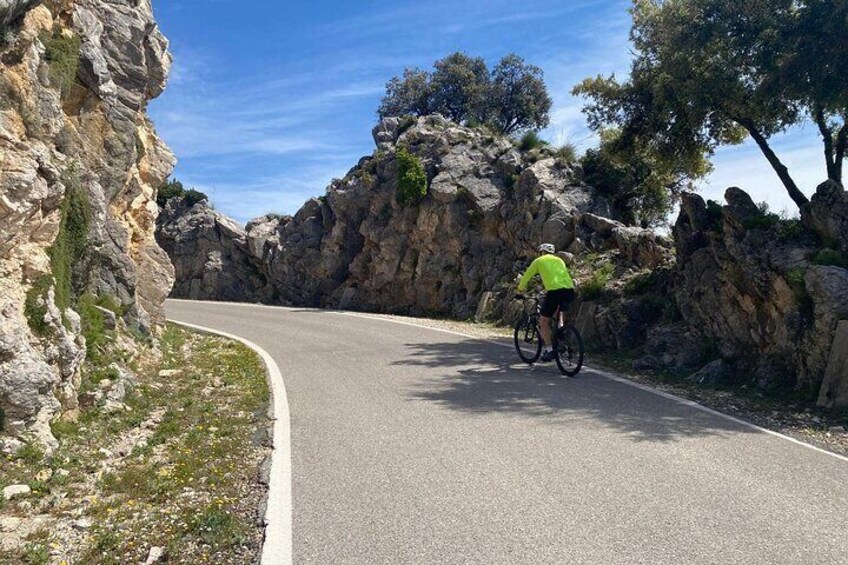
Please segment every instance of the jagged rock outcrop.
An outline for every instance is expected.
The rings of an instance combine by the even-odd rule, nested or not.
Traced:
[[[835,266],[813,265],[820,244],[817,239],[800,229],[800,223],[783,222],[766,216],[742,190],[730,187],[726,193],[727,206],[709,206],[697,195],[684,193],[679,217],[674,227],[677,259],[676,295],[683,317],[704,339],[714,340],[723,358],[737,364],[739,375],[755,374],[760,386],[785,385],[813,390],[822,379],[839,319],[848,319],[848,270]],[[817,205],[815,214],[819,221],[840,238],[837,226],[848,210],[841,187],[824,183],[813,198],[814,202],[829,201],[829,210]]]
[[[248,230],[248,244],[265,269],[281,300],[299,305],[336,306],[343,302],[348,308],[418,314],[435,313],[465,318],[474,315],[483,292],[511,288],[514,277],[524,269],[542,240],[576,252],[622,247],[633,263],[649,266],[671,257],[671,245],[657,237],[604,218],[610,215],[609,202],[590,187],[582,185],[568,163],[546,150],[522,153],[511,140],[454,124],[437,115],[413,119],[387,118],[373,130],[378,152],[364,158],[343,179],[334,181],[323,198],[310,200],[294,216],[253,221]],[[420,203],[404,206],[397,202],[398,179],[396,152],[401,146],[420,159],[428,178],[428,193]]]
[[[172,296],[179,298],[261,302],[271,301],[273,291],[258,265],[244,229],[235,222],[214,210],[204,200],[192,205],[184,198],[171,198],[158,217],[156,237],[159,244],[168,254],[175,268],[177,282],[173,287]],[[250,244],[261,249],[261,238],[257,234],[251,239]]]
[[[147,102],[163,90],[171,61],[166,42],[155,23],[149,0],[100,0],[26,1],[0,1],[0,270],[0,423],[5,433],[39,439],[49,447],[54,444],[48,423],[59,411],[75,409],[80,365],[86,353],[78,316],[68,306],[68,296],[86,294],[115,298],[125,313],[125,322],[143,330],[163,319],[162,303],[173,283],[173,266],[153,238],[156,217],[155,188],[173,171],[174,157],[156,135],[146,113]]]

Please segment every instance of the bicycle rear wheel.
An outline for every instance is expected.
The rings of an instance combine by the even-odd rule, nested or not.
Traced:
[[[517,353],[521,360],[528,364],[532,364],[538,360],[541,354],[542,344],[539,334],[535,316],[529,316],[525,314],[522,318],[516,325],[514,333],[514,342]]]
[[[555,359],[558,367],[562,374],[572,377],[576,376],[580,371],[582,367],[584,359],[584,349],[582,337],[575,327],[571,324],[558,328],[556,334]]]

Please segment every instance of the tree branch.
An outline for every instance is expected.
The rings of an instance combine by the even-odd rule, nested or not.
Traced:
[[[753,121],[746,119],[737,119],[736,121],[747,130],[775,171],[787,190],[790,197],[796,204],[800,210],[804,210],[809,203],[808,199],[799,189],[790,175],[787,168],[780,160],[769,145],[767,140],[757,128]]]

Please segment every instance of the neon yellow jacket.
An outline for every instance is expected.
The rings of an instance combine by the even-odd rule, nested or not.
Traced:
[[[534,260],[522,277],[518,286],[518,292],[525,292],[529,283],[533,276],[540,275],[546,291],[550,291],[562,289],[573,289],[574,285],[573,281],[564,262],[560,257],[550,254],[545,254]]]

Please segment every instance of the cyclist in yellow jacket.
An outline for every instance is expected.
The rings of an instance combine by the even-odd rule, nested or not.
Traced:
[[[525,292],[532,277],[539,275],[546,291],[546,295],[541,307],[540,315],[541,319],[540,326],[544,348],[542,361],[548,362],[553,358],[551,332],[551,319],[558,308],[562,319],[563,314],[576,297],[573,281],[563,260],[555,254],[555,246],[545,242],[537,248],[541,255],[533,261],[520,280],[517,291],[519,293]]]

